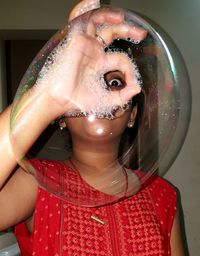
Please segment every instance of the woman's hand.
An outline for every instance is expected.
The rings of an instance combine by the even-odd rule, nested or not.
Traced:
[[[36,85],[38,91],[46,92],[50,97],[52,104],[57,104],[58,116],[70,111],[82,111],[103,112],[112,108],[117,105],[121,105],[127,103],[129,99],[140,92],[140,88],[135,78],[136,76],[133,64],[126,54],[120,53],[107,53],[103,50],[111,44],[114,39],[121,38],[130,38],[138,42],[144,39],[146,35],[146,31],[129,24],[125,24],[124,19],[124,13],[118,10],[102,9],[98,9],[76,18],[69,24],[69,29],[66,42],[57,48],[52,57],[52,64],[43,69]],[[124,74],[126,87],[119,91],[108,91],[106,88],[106,83],[103,78],[106,73],[112,71],[120,71]]]

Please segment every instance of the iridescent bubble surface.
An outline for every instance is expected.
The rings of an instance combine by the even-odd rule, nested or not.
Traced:
[[[179,51],[167,33],[157,25],[133,12],[117,9],[117,11],[124,14],[123,21],[118,24],[99,24],[93,20],[96,10],[86,13],[74,20],[50,39],[44,47],[38,54],[23,77],[15,98],[11,118],[11,140],[18,163],[37,178],[39,183],[43,188],[59,197],[72,203],[91,207],[111,203],[133,195],[149,183],[158,175],[163,175],[169,168],[175,159],[185,139],[190,117],[191,99],[190,85],[186,67]],[[63,98],[70,102],[70,108],[63,109],[63,114],[52,121],[42,135],[28,152],[24,148],[25,143],[17,132],[31,114],[29,106],[37,103],[37,89],[39,95],[44,92],[53,95],[56,99]],[[62,171],[56,174],[49,168],[38,168],[37,161],[33,158],[39,158],[58,161],[63,167]],[[76,153],[81,151],[83,155],[88,157],[88,164],[79,160]],[[124,91],[128,87],[132,89],[132,98],[125,98]],[[132,29],[131,36],[124,36],[125,25]],[[143,30],[146,34],[142,39],[137,36],[137,29]],[[116,9],[109,7],[104,7],[103,11],[116,13]],[[77,63],[77,56],[85,60],[80,68]],[[109,38],[108,34],[111,29],[115,31],[114,35],[121,35]],[[77,83],[75,92],[71,90],[71,83]],[[64,129],[59,131],[59,124],[68,126]],[[93,54],[89,55],[89,47],[93,47]],[[77,71],[73,77],[74,67],[77,67]],[[87,152],[91,152],[91,156],[87,156]],[[35,92],[36,96],[30,97]],[[65,167],[69,165],[69,170]]]

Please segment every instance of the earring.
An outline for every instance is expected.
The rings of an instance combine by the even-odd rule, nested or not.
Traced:
[[[128,128],[132,128],[134,125],[134,121],[130,119],[128,122],[127,126]]]
[[[59,121],[59,125],[61,132],[65,127],[66,129],[66,123],[64,119],[60,119]]]

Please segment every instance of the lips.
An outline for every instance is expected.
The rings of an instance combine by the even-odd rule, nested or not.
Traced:
[[[97,112],[99,111],[90,110],[92,111],[83,111],[85,112],[78,110],[70,111],[66,113],[65,112],[65,117],[75,117],[73,118],[80,117],[87,117],[92,116],[99,119],[105,119],[112,120],[119,117],[123,115],[124,113],[125,112],[130,109],[131,105],[131,101],[121,106],[116,106],[112,107],[112,109],[108,111],[104,110]]]

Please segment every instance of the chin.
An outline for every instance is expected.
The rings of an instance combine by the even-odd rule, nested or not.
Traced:
[[[86,124],[86,126],[84,127],[86,134],[92,138],[102,139],[109,138],[113,137],[114,133],[112,125],[111,126],[108,122],[106,125],[106,122],[102,122],[102,119],[99,123],[98,121],[91,124]]]
[[[125,125],[118,119],[114,120],[102,119],[96,119],[89,121],[88,119],[84,118],[74,118],[76,119],[71,119],[68,121],[68,125],[67,125],[71,134],[72,135],[80,139],[91,141],[95,141],[104,142],[113,140],[118,138],[121,134],[125,127]]]

